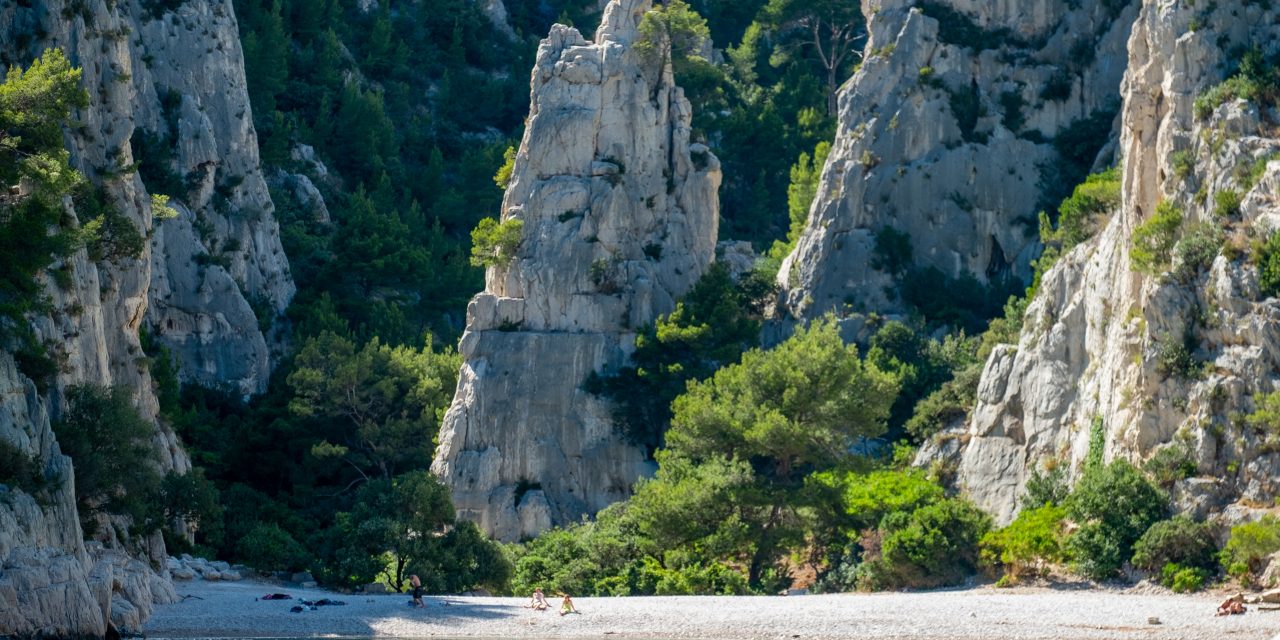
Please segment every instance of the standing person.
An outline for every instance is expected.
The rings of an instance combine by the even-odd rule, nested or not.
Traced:
[[[537,587],[531,597],[531,601],[529,607],[535,610],[542,611],[547,610],[549,606],[540,587]]]
[[[570,613],[577,614],[581,614],[576,609],[570,597],[567,593],[561,593],[559,594],[563,599],[561,608],[559,614],[563,616]]]
[[[410,582],[413,590],[412,593],[413,597],[412,601],[412,605],[416,607],[426,607],[422,599],[422,584],[418,575],[414,574],[410,576]]]

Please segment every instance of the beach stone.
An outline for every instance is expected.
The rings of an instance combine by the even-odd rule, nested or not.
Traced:
[[[170,573],[174,580],[189,581],[194,580],[197,576],[196,572],[189,568],[184,566],[171,570]]]
[[[238,581],[242,579],[242,575],[240,573],[233,570],[229,570],[220,572],[222,581]]]
[[[221,572],[220,572],[211,568],[202,572],[202,576],[205,580],[210,581],[216,581],[221,580],[222,576]]]
[[[318,583],[314,581],[307,581],[299,583],[299,587],[305,589],[314,589],[318,587]]]
[[[1280,586],[1280,551],[1269,557],[1263,571],[1260,575],[1259,582],[1264,588],[1271,588]]]

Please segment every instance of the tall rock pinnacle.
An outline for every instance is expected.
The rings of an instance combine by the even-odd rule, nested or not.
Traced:
[[[593,41],[564,25],[555,25],[539,49],[533,74],[530,116],[503,204],[502,220],[523,220],[523,239],[511,261],[488,269],[485,289],[469,304],[467,329],[459,348],[465,359],[455,399],[444,420],[433,470],[450,486],[460,517],[474,520],[495,537],[511,541],[590,514],[628,495],[632,484],[652,469],[642,450],[628,443],[613,425],[609,403],[581,388],[592,373],[624,366],[633,350],[637,330],[668,312],[713,261],[717,231],[720,164],[705,146],[690,142],[691,109],[668,66],[647,58],[634,47],[649,0],[612,0]]]

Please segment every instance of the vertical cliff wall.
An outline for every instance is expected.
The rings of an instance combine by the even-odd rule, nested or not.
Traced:
[[[101,636],[111,626],[120,631],[137,631],[154,604],[175,598],[161,562],[157,574],[148,563],[164,553],[160,538],[130,541],[127,550],[146,558],[131,558],[108,526],[103,542],[86,545],[76,516],[71,465],[61,454],[48,424],[63,412],[63,390],[77,384],[118,385],[133,390],[138,412],[155,423],[156,465],[163,471],[186,472],[191,466],[174,433],[157,418],[158,407],[138,333],[147,326],[176,353],[184,379],[251,392],[263,389],[271,366],[269,341],[259,328],[282,311],[294,293],[258,160],[234,13],[230,0],[160,3],[143,0],[50,0],[0,4],[0,55],[5,63],[26,65],[47,47],[60,47],[83,72],[82,84],[90,96],[90,107],[75,113],[66,137],[73,165],[92,181],[104,201],[148,239],[138,256],[96,261],[83,250],[51,268],[69,277],[45,279],[52,313],[31,319],[39,339],[49,345],[61,368],[50,392],[42,395],[15,369],[11,356],[0,353],[0,437],[42,467],[48,487],[0,486],[0,635]],[[150,194],[168,192],[183,214],[176,220],[154,221]],[[141,160],[176,176],[171,185],[145,184],[134,163]],[[157,135],[160,143],[149,146],[139,134],[143,130]]]
[[[635,331],[673,309],[676,300],[697,280],[714,258],[718,212],[719,162],[705,146],[690,143],[690,105],[672,79],[670,68],[637,52],[638,23],[652,4],[647,0],[613,0],[593,41],[559,24],[540,45],[533,74],[530,116],[503,205],[502,218],[523,220],[523,239],[511,263],[487,270],[486,290],[472,300],[460,349],[465,359],[455,399],[445,418],[433,470],[450,486],[459,513],[503,540],[513,540],[580,518],[628,495],[631,484],[651,470],[642,450],[625,442],[613,425],[608,403],[580,388],[591,373],[623,366],[634,349]]]
[[[914,249],[912,268],[935,268],[950,278],[970,274],[983,283],[1012,276],[1028,281],[1031,261],[1039,252],[1036,216],[1047,194],[1059,187],[1064,166],[1052,140],[1082,130],[1086,121],[1100,128],[1095,149],[1106,139],[1125,62],[1125,41],[1137,9],[1120,2],[1041,0],[993,3],[962,0],[863,0],[869,35],[862,66],[840,93],[838,131],[804,232],[779,273],[785,309],[795,318],[812,318],[832,310],[894,312],[905,308],[895,293],[900,276],[886,271],[876,256],[876,235],[887,227],[909,235]]]
[[[1159,454],[1190,462],[1196,473],[1175,483],[1173,493],[1181,508],[1200,516],[1218,512],[1246,512],[1249,506],[1273,506],[1280,491],[1280,457],[1273,437],[1239,419],[1255,407],[1258,394],[1275,390],[1280,370],[1280,303],[1261,292],[1254,239],[1266,239],[1280,227],[1280,163],[1268,162],[1280,149],[1275,106],[1230,99],[1196,114],[1195,99],[1232,72],[1241,52],[1254,48],[1272,56],[1280,42],[1276,10],[1261,3],[1191,4],[1145,1],[1130,40],[1122,119],[1123,205],[1094,238],[1072,250],[1048,273],[1027,312],[1019,345],[997,348],[986,365],[970,424],[962,433],[944,434],[932,455],[953,455],[959,464],[959,484],[982,506],[1006,522],[1013,517],[1028,476],[1052,460],[1078,474],[1095,429],[1104,438],[1106,457],[1143,461]],[[1135,229],[1154,215],[1162,202],[1184,212],[1171,271],[1146,276],[1134,270],[1131,251]],[[1195,263],[1186,249],[1196,236],[1210,237],[1208,255]],[[1239,208],[1220,207],[1220,194],[1243,194]],[[1190,358],[1176,358],[1181,344]]]

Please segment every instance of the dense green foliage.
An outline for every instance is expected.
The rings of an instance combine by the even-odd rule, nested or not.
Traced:
[[[1267,516],[1258,521],[1240,524],[1232,527],[1230,536],[1221,554],[1221,563],[1229,574],[1246,579],[1256,578],[1264,567],[1264,562],[1270,555],[1280,551],[1280,520],[1273,516]]]
[[[1209,118],[1218,107],[1225,103],[1239,99],[1257,103],[1260,106],[1274,106],[1280,98],[1280,71],[1272,60],[1267,59],[1260,50],[1255,48],[1245,53],[1239,63],[1237,71],[1221,83],[1209,88],[1194,101],[1194,112],[1197,119],[1204,120]]]
[[[1165,201],[1158,205],[1153,215],[1142,223],[1134,230],[1130,258],[1134,269],[1142,273],[1155,274],[1168,268],[1171,264],[1172,254],[1177,238],[1177,234],[1183,222],[1183,211],[1171,202]]]
[[[615,420],[632,441],[646,446],[651,452],[660,446],[671,421],[671,404],[677,396],[684,392],[689,381],[707,378],[721,367],[736,362],[744,351],[757,343],[761,326],[759,300],[773,287],[759,271],[735,281],[725,264],[715,263],[670,314],[658,319],[654,326],[644,328],[637,337],[636,350],[632,357],[633,365],[611,375],[594,377],[587,382],[588,389],[605,395],[615,402]]]
[[[83,187],[83,178],[69,164],[69,153],[63,148],[62,131],[73,109],[88,105],[88,94],[79,87],[80,70],[72,67],[60,50],[51,49],[25,69],[11,66],[0,88],[0,183],[6,190],[0,197],[0,348],[13,352],[23,372],[43,386],[52,375],[54,366],[26,323],[25,314],[46,308],[38,276],[56,261],[83,245],[87,238],[83,230],[77,230],[65,220],[62,199]],[[11,192],[10,187],[17,185],[18,192]]]
[[[1004,567],[1004,583],[1012,584],[1023,578],[1045,575],[1051,566],[1065,561],[1067,556],[1064,542],[1066,537],[1065,527],[1066,511],[1061,507],[1050,503],[1040,507],[1024,509],[1013,522],[1003,529],[989,532],[982,539],[980,552],[985,565]]]
[[[499,223],[492,218],[483,218],[471,233],[472,243],[471,264],[475,266],[505,266],[513,259],[522,239],[523,231],[523,220],[512,218]]]
[[[1206,571],[1215,569],[1217,564],[1217,545],[1214,539],[1212,526],[1206,523],[1196,522],[1183,514],[1170,519],[1154,523],[1134,544],[1133,566],[1152,571],[1162,570],[1171,563],[1184,568],[1194,568]]]
[[[1092,579],[1101,580],[1113,577],[1133,554],[1133,546],[1149,527],[1164,517],[1168,508],[1167,497],[1138,470],[1127,462],[1115,461],[1108,465],[1087,469],[1065,502],[1067,513],[1080,526],[1068,539],[1067,545],[1081,574]]]
[[[1117,209],[1120,204],[1120,177],[1118,167],[1088,176],[1083,184],[1078,185],[1071,194],[1058,208],[1058,223],[1056,228],[1051,228],[1047,215],[1041,213],[1041,240],[1047,245],[1052,244],[1062,253],[1096,234],[1099,223]]]
[[[772,592],[790,585],[786,560],[791,554],[804,553],[823,565],[827,548],[842,549],[857,534],[849,530],[855,516],[825,516],[829,499],[859,501],[844,471],[861,460],[852,450],[860,438],[882,433],[897,389],[897,379],[858,357],[857,348],[843,344],[833,322],[824,321],[803,329],[773,350],[747,350],[739,362],[720,369],[707,380],[690,382],[685,393],[675,398],[665,448],[656,452],[659,468],[656,477],[639,483],[631,500],[607,510],[594,522],[551,532],[516,550],[515,588],[541,584],[599,594]],[[930,484],[917,492],[941,498],[941,490]],[[850,508],[866,517],[862,505]]]
[[[352,587],[378,580],[398,590],[416,572],[430,591],[453,592],[480,586],[603,595],[777,592],[801,572],[817,574],[819,590],[926,588],[960,583],[985,563],[1018,580],[1071,560],[1089,578],[1111,578],[1128,558],[1182,590],[1208,576],[1203,525],[1163,518],[1166,499],[1142,473],[1123,463],[1093,463],[1068,497],[1063,467],[1031,478],[1024,512],[1007,528],[992,532],[990,517],[943,490],[938,478],[877,457],[884,439],[921,441],[961,421],[975,402],[981,366],[995,344],[1017,341],[1027,300],[1057,256],[1090,237],[1120,201],[1117,170],[1091,176],[1040,219],[1046,248],[1030,290],[1011,279],[986,284],[913,266],[911,237],[888,226],[876,231],[876,267],[902,280],[897,294],[913,312],[903,320],[873,319],[865,358],[824,318],[771,350],[757,349],[772,273],[806,225],[832,139],[837,86],[853,69],[864,33],[860,5],[842,0],[672,0],[644,17],[638,48],[657,65],[670,65],[695,107],[694,137],[714,148],[724,161],[723,235],[772,247],[762,269],[736,278],[716,264],[669,315],[639,330],[632,367],[583,381],[586,388],[614,399],[620,428],[652,452],[659,471],[636,486],[633,498],[585,521],[503,550],[455,515],[446,488],[425,470],[461,364],[457,353],[435,346],[458,336],[467,297],[481,286],[480,268],[508,265],[525,238],[521,220],[493,218],[512,176],[536,41],[553,19],[593,26],[594,0],[508,1],[515,39],[502,35],[470,0],[432,0],[360,10],[352,0],[237,0],[254,118],[266,168],[311,173],[331,209],[332,223],[319,223],[282,192],[273,195],[299,294],[290,310],[292,343],[265,395],[248,402],[223,390],[178,385],[173,359],[147,335],[142,341],[163,414],[187,445],[199,470],[165,478],[148,465],[151,429],[120,389],[73,388],[57,434],[76,465],[81,512],[89,529],[105,515],[128,515],[139,529],[154,530],[178,518],[195,530],[195,549],[269,570],[310,570],[327,583]],[[84,97],[66,60],[52,52],[26,72],[11,70],[0,97],[0,178],[33,180],[36,188],[24,201],[0,200],[0,274],[0,339],[40,356],[21,315],[39,308],[39,273],[80,245],[97,261],[136,257],[146,240],[101,189],[87,189],[68,166],[60,130]],[[1163,209],[1137,235],[1133,261],[1147,270],[1176,265],[1188,279],[1200,273],[1220,242],[1208,229],[1187,231]],[[157,219],[176,215],[167,198],[184,199],[188,181],[169,167],[177,137],[174,94],[158,86],[169,128],[137,132],[132,141]],[[1050,195],[1085,178],[1114,115],[1102,113],[1074,123],[1053,141],[1061,162],[1043,170]],[[989,32],[939,3],[923,3],[927,14],[943,22],[942,40],[982,50],[1003,39],[1021,47],[1010,32]],[[986,114],[975,86],[950,90],[950,105],[966,141],[982,142],[977,123]],[[0,481],[39,489],[43,462],[0,445]],[[1242,529],[1223,561],[1253,571],[1271,533]],[[73,194],[85,227],[66,230],[57,203]],[[1006,125],[1021,128],[1021,96],[1010,92],[1001,99]],[[1264,291],[1280,291],[1280,268],[1260,250]],[[307,144],[331,171],[322,177],[296,153]],[[723,48],[725,63],[706,59],[709,41]],[[1222,215],[1236,215],[1239,201],[1218,201]],[[35,238],[9,250],[10,231]],[[188,550],[185,539],[169,535],[170,550]],[[158,18],[172,5],[147,2]]]
[[[1254,253],[1259,270],[1259,286],[1263,295],[1269,297],[1280,296],[1280,233],[1272,233],[1264,242],[1260,242],[1257,249]]]
[[[63,453],[70,457],[74,466],[77,509],[85,535],[92,535],[113,516],[123,516],[133,530],[143,533],[164,530],[167,540],[181,540],[171,536],[173,522],[182,521],[190,529],[217,528],[221,510],[212,486],[199,471],[183,476],[171,474],[162,475],[155,461],[154,426],[139,414],[130,391],[122,387],[85,386],[70,387],[66,391],[67,404],[60,419],[52,425]]]

